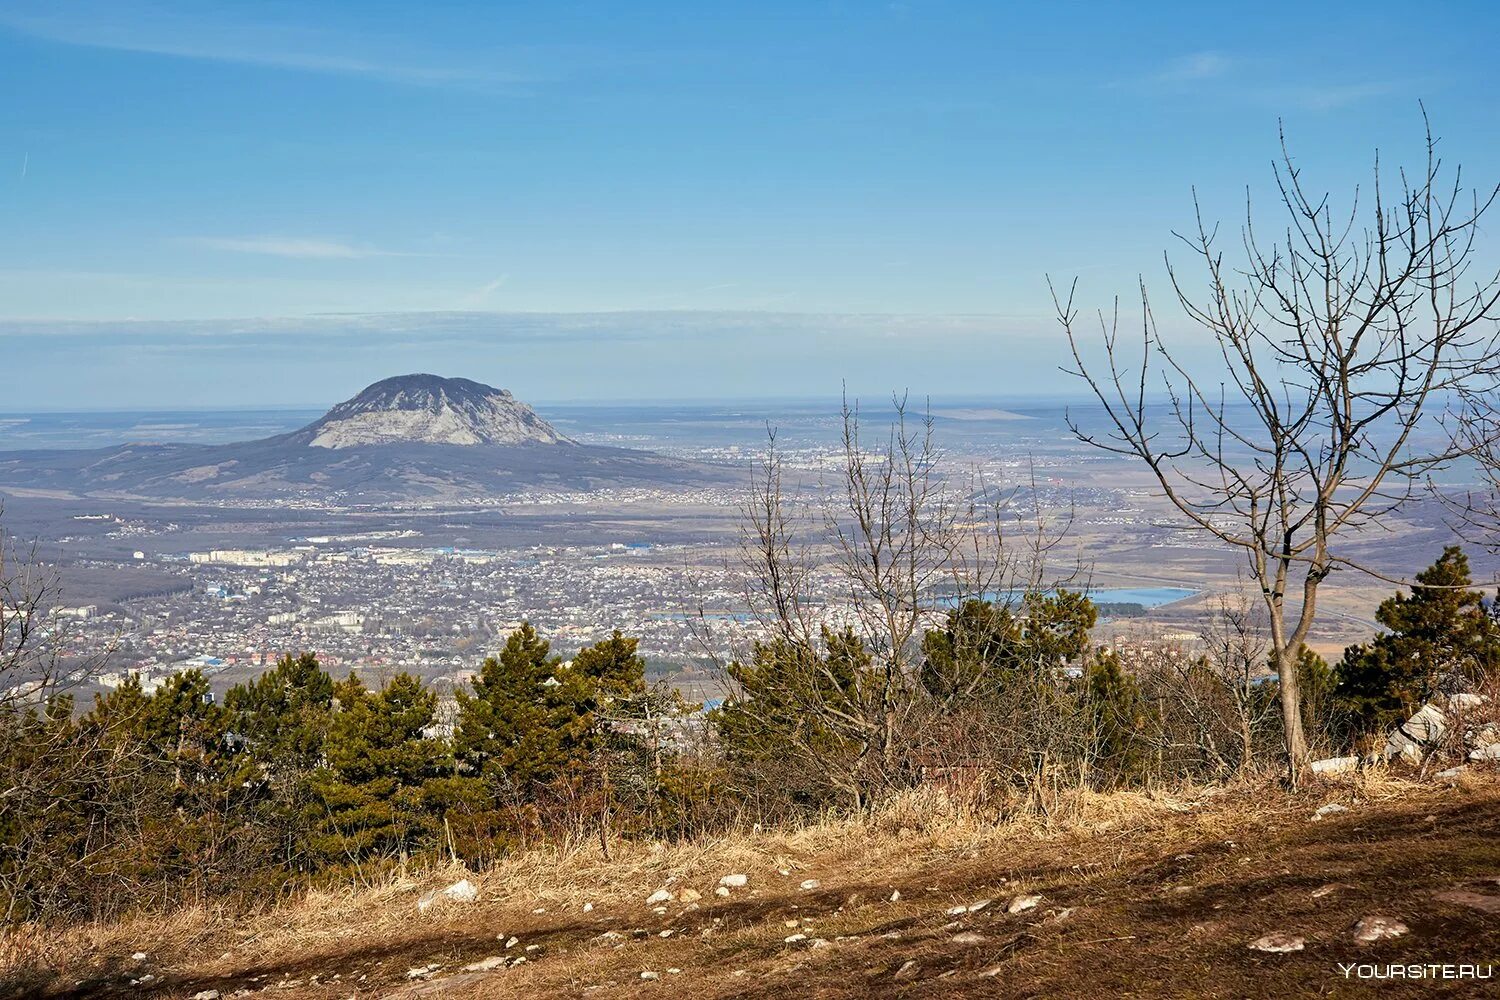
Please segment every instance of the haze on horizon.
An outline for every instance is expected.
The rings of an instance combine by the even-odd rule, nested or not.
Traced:
[[[1160,288],[1172,230],[1190,224],[1194,186],[1210,216],[1236,226],[1246,194],[1269,195],[1278,119],[1315,185],[1342,192],[1367,175],[1375,146],[1390,163],[1409,158],[1421,139],[1417,101],[1425,100],[1448,151],[1478,178],[1500,173],[1490,41],[1500,18],[1487,4],[1450,4],[1413,19],[1409,4],[1259,5],[1249,10],[1166,2],[1145,10],[1098,4],[1021,11],[961,2],[607,6],[285,4],[84,2],[64,6],[20,0],[0,10],[0,49],[11,90],[0,111],[0,385],[6,410],[327,403],[385,375],[428,370],[504,385],[526,400],[822,396],[904,389],[957,398],[1070,391],[1044,276],[1080,277],[1091,302],[1131,291],[1138,273]]]

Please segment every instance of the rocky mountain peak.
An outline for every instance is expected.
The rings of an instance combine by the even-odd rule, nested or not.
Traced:
[[[429,374],[411,374],[384,379],[369,386],[352,398],[337,405],[301,433],[311,447],[334,449],[390,444],[495,445],[572,443],[508,391],[463,378],[446,378]]]

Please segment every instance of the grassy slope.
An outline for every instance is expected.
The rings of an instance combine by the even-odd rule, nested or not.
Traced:
[[[1474,983],[1375,984],[1344,980],[1338,962],[1500,962],[1500,913],[1434,898],[1435,893],[1463,887],[1500,907],[1500,783],[1487,776],[1450,787],[1365,781],[1289,796],[1260,786],[1177,800],[1086,796],[1060,800],[1048,823],[994,827],[911,804],[874,820],[674,846],[621,845],[608,863],[595,850],[529,855],[483,877],[479,903],[444,905],[418,917],[414,900],[433,880],[308,899],[244,919],[195,909],[172,917],[7,940],[14,988],[29,995],[189,997],[201,990],[249,990],[269,996],[596,997],[950,997],[1471,996]],[[1371,913],[1398,917],[1412,928],[1407,937],[1371,945],[1354,944],[1350,926]],[[1250,951],[1246,943],[1273,929],[1306,937],[1305,951],[1284,956]],[[676,902],[657,915],[643,900],[662,885],[703,893],[695,907]],[[461,966],[487,956],[527,954],[526,965],[467,974]],[[721,874],[746,872],[751,883],[725,899],[712,894]],[[1007,915],[1003,904],[1019,893],[1041,893],[1044,902],[1029,912]],[[984,897],[998,903],[959,919],[944,911]],[[1310,823],[1314,807],[1344,801],[1351,811]],[[408,980],[407,969],[440,964],[430,980]],[[795,932],[828,941],[825,947],[783,941]],[[144,971],[159,977],[153,984],[127,985]],[[128,958],[137,949],[151,954],[143,964]]]

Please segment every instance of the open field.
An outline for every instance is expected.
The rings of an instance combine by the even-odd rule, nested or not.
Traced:
[[[115,925],[14,935],[6,941],[9,993],[46,997],[126,996],[180,998],[215,989],[224,996],[317,997],[1016,997],[1472,996],[1480,989],[1471,979],[1406,983],[1345,978],[1339,964],[1488,963],[1500,962],[1500,783],[1487,774],[1437,786],[1373,776],[1288,794],[1265,786],[1210,788],[1173,796],[1058,794],[1045,813],[994,825],[929,800],[914,800],[862,820],[677,845],[617,843],[608,862],[597,844],[524,854],[480,877],[477,903],[441,902],[419,915],[418,898],[467,874],[446,870],[350,892],[319,893],[244,917],[206,908]],[[1400,919],[1411,932],[1372,944],[1355,943],[1352,927],[1368,915]],[[1277,930],[1305,939],[1305,949],[1283,955],[1250,950],[1249,942]],[[715,895],[721,877],[739,873],[749,885]],[[1313,810],[1334,801],[1349,811],[1313,822]],[[1036,906],[1009,914],[1013,899],[1039,895]],[[657,909],[645,900],[663,887],[674,897]]]

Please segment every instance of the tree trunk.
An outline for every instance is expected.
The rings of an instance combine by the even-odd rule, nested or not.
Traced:
[[[1288,647],[1278,651],[1279,679],[1279,697],[1282,713],[1288,769],[1288,779],[1292,789],[1298,787],[1302,774],[1308,763],[1308,749],[1302,722],[1300,706],[1301,701],[1300,680],[1297,674],[1297,654]]]

